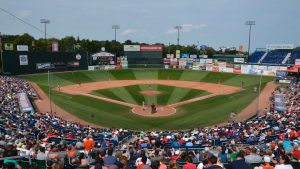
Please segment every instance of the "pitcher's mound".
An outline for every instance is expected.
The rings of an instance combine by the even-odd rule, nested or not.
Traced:
[[[166,106],[157,106],[157,111],[156,113],[152,113],[151,111],[151,107],[149,106],[145,106],[144,110],[142,106],[138,106],[131,109],[132,112],[138,115],[150,117],[156,117],[169,116],[175,113],[176,113],[176,109],[172,107]]]
[[[146,91],[141,91],[140,94],[147,95],[157,95],[162,93],[159,91],[152,90],[148,90]]]

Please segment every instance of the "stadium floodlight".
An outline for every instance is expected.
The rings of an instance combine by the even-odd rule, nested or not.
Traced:
[[[120,27],[119,25],[112,25],[112,29],[114,29],[115,37],[114,41],[115,40],[116,43],[116,30],[121,28]]]
[[[45,38],[44,36],[45,40],[45,46],[47,52],[47,36],[46,38],[47,32],[46,34],[47,29],[46,25],[50,23],[50,20],[48,19],[40,19],[40,23],[44,24],[44,34]]]
[[[256,24],[255,21],[246,21],[246,23],[245,24],[250,27],[249,31],[248,44],[248,58],[249,60],[250,53],[251,39],[251,30],[252,26],[254,26]]]
[[[173,27],[178,30],[177,43],[177,51],[179,48],[179,32],[181,28],[182,30],[182,26],[178,25],[178,26]]]

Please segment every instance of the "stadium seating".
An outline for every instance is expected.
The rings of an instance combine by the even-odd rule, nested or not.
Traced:
[[[261,62],[263,64],[282,64],[282,62],[285,58],[288,55],[289,51],[270,51],[266,56]]]
[[[258,62],[261,58],[266,52],[262,51],[257,51],[253,53],[249,58],[248,63],[258,63]]]
[[[295,60],[298,59],[300,59],[300,51],[293,51],[292,50],[291,55],[287,62],[285,63],[288,64],[293,64],[291,65],[295,64]]]

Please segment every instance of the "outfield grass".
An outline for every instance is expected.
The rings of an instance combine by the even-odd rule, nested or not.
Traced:
[[[245,90],[240,92],[228,95],[222,95],[184,105],[177,108],[177,114],[168,117],[154,118],[149,118],[143,117],[130,113],[130,108],[119,105],[83,96],[74,95],[70,95],[53,91],[52,94],[53,101],[59,106],[63,108],[67,111],[87,121],[107,127],[115,127],[137,129],[183,129],[206,126],[221,122],[226,121],[231,111],[239,112],[244,108],[251,103],[254,98],[258,95],[253,92],[253,88],[259,86],[259,76],[249,75],[243,75],[224,73],[184,70],[143,69],[128,69],[126,70],[94,71],[66,72],[67,73],[53,73],[50,77],[50,84],[52,88],[58,85],[63,86],[73,84],[99,81],[129,79],[127,80],[144,79],[150,79],[200,81],[212,83],[220,83],[233,86],[241,87],[242,81],[244,81]],[[41,75],[30,75],[23,77],[29,80],[35,82],[48,94],[48,87],[47,74]],[[171,93],[168,101],[164,101],[165,105],[177,96],[181,96],[181,100],[193,97],[194,93],[190,91],[183,92],[179,90],[174,89],[169,91]],[[273,80],[273,77],[262,77],[262,88],[269,81]],[[162,99],[158,96],[158,100]],[[159,91],[161,89],[157,87]],[[119,95],[114,97],[120,97]]]
[[[136,85],[120,87],[107,89],[96,90],[91,92],[90,94],[96,95],[102,97],[110,98],[115,100],[122,101],[134,104],[141,105],[142,105],[143,100],[147,105],[155,104],[156,105],[165,105],[183,101],[197,97],[199,97],[210,94],[209,92],[203,90],[199,90],[187,88],[178,87],[162,85],[152,85],[149,87],[150,86],[146,84],[142,84],[140,85]],[[146,90],[151,90],[160,91],[161,93],[157,95],[145,95],[139,93],[143,91],[148,91]],[[178,95],[174,97],[174,93]],[[181,91],[179,92],[175,92],[176,90]]]

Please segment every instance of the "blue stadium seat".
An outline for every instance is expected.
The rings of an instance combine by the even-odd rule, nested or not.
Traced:
[[[290,51],[270,51],[261,62],[261,63],[266,64],[282,64],[282,62],[289,52],[290,54]]]
[[[248,62],[251,63],[258,63],[258,62],[261,58],[266,52],[262,51],[257,51],[253,53],[249,58]]]
[[[291,52],[291,57],[288,59],[287,64],[295,64],[295,60],[298,59],[300,59],[300,51],[295,51]]]

